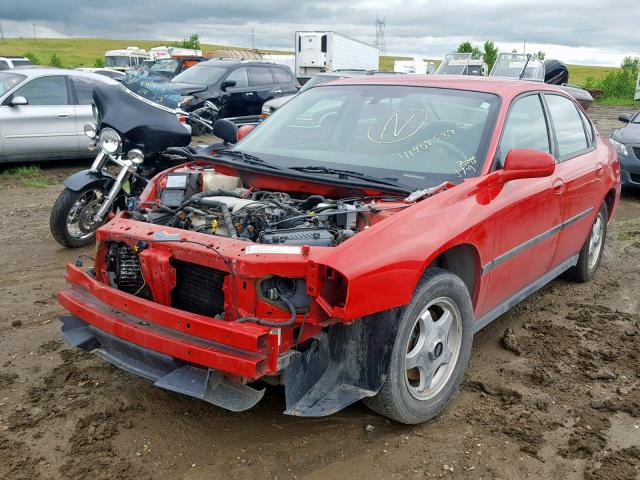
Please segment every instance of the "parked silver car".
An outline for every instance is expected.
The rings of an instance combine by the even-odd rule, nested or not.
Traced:
[[[84,134],[84,125],[94,121],[92,106],[92,94],[94,86],[100,84],[119,84],[115,81],[105,76],[81,71],[38,67],[25,67],[0,72],[0,163],[67,158],[82,158],[95,156],[88,149],[89,138]]]

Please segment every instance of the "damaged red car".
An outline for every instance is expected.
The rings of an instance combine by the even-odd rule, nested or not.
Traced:
[[[593,278],[602,257],[608,223],[619,201],[620,169],[613,147],[599,135],[579,105],[560,88],[535,82],[467,77],[395,77],[351,78],[313,88],[296,97],[231,148],[213,157],[198,157],[154,177],[134,207],[118,215],[98,230],[94,267],[82,269],[69,264],[66,275],[71,287],[59,293],[59,301],[71,314],[62,318],[62,333],[67,343],[93,352],[120,367],[154,382],[155,386],[188,395],[236,412],[259,403],[268,384],[284,386],[285,413],[302,416],[327,416],[359,400],[386,417],[408,424],[422,423],[437,414],[454,396],[469,360],[475,333],[560,274],[582,283]]]

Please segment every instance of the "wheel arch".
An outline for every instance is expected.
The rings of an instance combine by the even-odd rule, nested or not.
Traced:
[[[421,279],[429,268],[437,267],[448,271],[460,277],[468,289],[474,309],[475,309],[479,296],[482,270],[480,255],[478,249],[473,244],[467,243],[461,243],[456,245],[445,248],[434,256],[423,270],[420,277]]]
[[[609,221],[611,220],[613,212],[615,207],[616,197],[616,192],[615,188],[611,188],[607,193],[605,196],[604,201],[607,207],[607,212],[609,217],[608,220]]]

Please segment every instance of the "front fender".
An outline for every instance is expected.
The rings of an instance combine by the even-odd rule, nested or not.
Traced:
[[[89,187],[98,186],[106,190],[109,189],[115,180],[113,176],[96,171],[88,169],[87,170],[83,170],[76,173],[67,178],[64,182],[64,187],[70,190],[77,192]]]

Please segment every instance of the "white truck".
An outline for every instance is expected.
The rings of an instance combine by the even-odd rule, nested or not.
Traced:
[[[367,71],[379,69],[379,51],[377,47],[331,31],[296,31],[295,36],[295,73],[302,84],[311,77],[319,73],[349,70],[360,70]]]
[[[143,65],[143,62],[150,59],[150,55],[146,50],[133,46],[118,50],[112,50],[105,52],[105,67],[125,72],[132,69],[136,69]]]
[[[277,64],[286,66],[290,68],[292,72],[295,71],[295,55],[291,54],[262,54],[262,60],[263,60]]]

